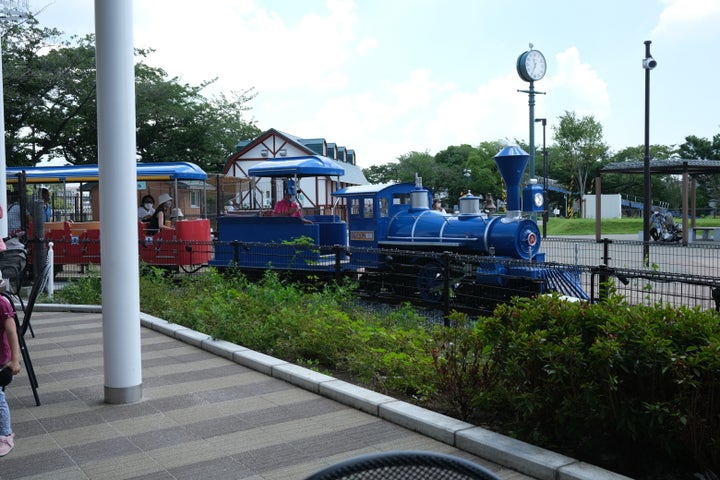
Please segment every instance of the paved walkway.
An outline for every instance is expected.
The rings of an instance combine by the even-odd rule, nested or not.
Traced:
[[[0,479],[301,479],[328,465],[362,454],[394,450],[426,450],[448,453],[478,462],[506,480],[547,479],[615,479],[626,478],[488,431],[225,342],[216,342],[203,335],[150,316],[142,315],[143,400],[131,405],[105,405],[101,317],[96,308],[78,308],[81,312],[51,311],[57,307],[40,305],[33,313],[34,338],[27,336],[28,348],[39,379],[41,405],[36,407],[26,374],[18,375],[6,391],[16,435],[15,449],[0,460]]]

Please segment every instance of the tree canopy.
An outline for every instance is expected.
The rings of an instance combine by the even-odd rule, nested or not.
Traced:
[[[64,38],[58,29],[40,27],[36,19],[31,18],[26,22],[9,26],[3,37],[3,59],[7,165],[12,166],[34,165],[44,161],[59,159],[71,164],[97,163],[97,133],[95,57],[94,36]],[[208,171],[218,171],[239,139],[256,137],[260,131],[253,122],[243,118],[256,94],[251,87],[239,93],[208,98],[201,93],[215,80],[209,80],[198,86],[184,85],[161,69],[146,64],[150,50],[136,50],[136,101],[137,159],[144,162],[187,161],[195,163]]]
[[[399,157],[397,162],[373,166],[364,170],[369,182],[376,183],[395,181],[413,181],[415,173],[422,177],[424,185],[445,200],[446,206],[454,206],[459,197],[468,190],[477,195],[493,194],[495,198],[504,195],[502,181],[493,158],[502,148],[502,142],[483,141],[476,146],[466,145],[450,146],[434,155],[427,152],[410,152]],[[554,131],[555,144],[547,145],[549,180],[570,192],[568,200],[591,191],[593,177],[606,163],[643,160],[644,146],[632,146],[613,153],[603,140],[602,125],[591,116],[579,118],[574,112],[565,112],[557,121]],[[710,140],[693,136],[686,137],[686,142],[680,146],[650,145],[651,157],[659,160],[678,156],[690,159],[720,159],[720,133]],[[603,193],[618,193],[642,202],[644,182],[641,175],[615,174],[603,176]],[[653,175],[651,182],[654,200],[668,205],[672,208],[680,208],[682,200],[679,178],[672,175]],[[715,175],[701,175],[697,193],[698,207],[702,208],[711,201],[720,202],[720,178]],[[549,191],[549,207],[562,206],[563,195]],[[529,152],[529,147],[517,141],[520,147]],[[537,156],[541,155],[541,146],[536,148]]]

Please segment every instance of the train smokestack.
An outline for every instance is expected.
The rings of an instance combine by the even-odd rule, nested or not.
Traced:
[[[519,147],[514,145],[504,147],[494,158],[505,183],[507,190],[507,211],[509,212],[521,210],[520,182],[529,159],[529,154]]]

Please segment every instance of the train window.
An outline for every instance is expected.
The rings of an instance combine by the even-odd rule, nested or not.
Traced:
[[[366,218],[372,218],[374,217],[373,206],[373,198],[365,198],[364,201],[364,209],[363,217]]]
[[[380,199],[379,200],[379,205],[380,217],[385,217],[389,216],[389,210],[388,199],[386,198],[382,198]]]
[[[400,205],[409,204],[410,202],[410,195],[408,194],[394,194],[392,199],[393,201],[393,205]]]
[[[350,215],[360,215],[359,199],[357,198],[352,198],[350,204]]]

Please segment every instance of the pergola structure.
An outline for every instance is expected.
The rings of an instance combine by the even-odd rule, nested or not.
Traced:
[[[650,161],[650,174],[669,174],[682,175],[682,211],[683,243],[687,244],[688,236],[688,216],[691,220],[690,228],[695,227],[696,211],[696,175],[705,174],[720,174],[720,161],[714,160],[688,159],[673,158],[665,160],[654,159]],[[629,161],[611,163],[601,169],[600,173],[613,173],[644,174],[644,161]],[[649,219],[643,219],[646,223]],[[646,224],[643,228],[649,228]],[[692,176],[692,183],[689,182]]]

